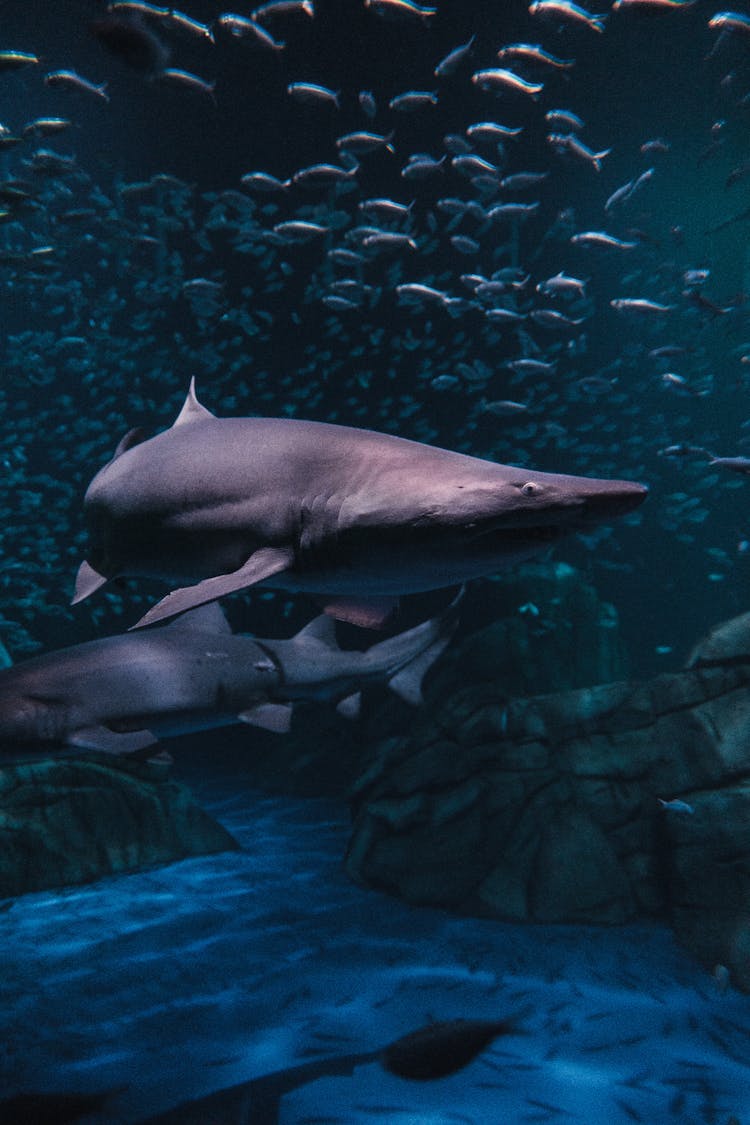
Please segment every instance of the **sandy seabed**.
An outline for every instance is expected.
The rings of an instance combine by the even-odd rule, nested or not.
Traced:
[[[279,1114],[281,1125],[353,1125],[383,1121],[399,1125],[510,1125],[519,1121],[627,1125],[633,1122],[726,1125],[731,1115],[750,1123],[750,997],[718,989],[709,975],[678,947],[667,929],[651,924],[618,928],[523,926],[456,917],[434,909],[417,909],[351,884],[341,866],[348,835],[348,810],[334,802],[265,796],[247,787],[246,780],[224,767],[211,777],[189,776],[198,799],[235,835],[243,850],[0,904],[0,1089],[4,1098],[22,1091],[96,1091],[119,1087],[106,1111],[85,1121],[129,1125],[178,1104],[277,1070],[324,1057],[371,1051],[435,1018],[502,1018],[519,1013],[523,1034],[499,1038],[479,1059],[455,1076],[418,1084],[387,1074],[376,1060],[358,1066],[350,1077],[321,1078],[284,1095]]]

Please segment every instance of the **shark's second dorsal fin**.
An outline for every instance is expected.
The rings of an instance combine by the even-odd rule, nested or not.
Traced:
[[[329,615],[321,614],[304,626],[294,637],[294,641],[305,640],[313,640],[334,648],[338,647],[336,640],[335,622]]]
[[[189,390],[184,403],[178,416],[172,426],[177,426],[194,422],[207,418],[211,418],[216,417],[209,410],[199,403],[195,391],[195,377],[191,377]]]
[[[112,460],[116,459],[129,449],[145,440],[145,432],[142,427],[134,427],[125,434],[119,442],[113,454]]]
[[[193,630],[231,636],[232,630],[219,603],[215,601],[197,607],[182,614],[172,622],[168,623],[167,628],[174,630]]]

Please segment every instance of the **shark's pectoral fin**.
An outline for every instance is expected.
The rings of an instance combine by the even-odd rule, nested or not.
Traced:
[[[159,742],[149,730],[143,730],[120,733],[101,725],[79,729],[69,734],[65,740],[68,745],[81,749],[98,751],[115,755],[124,755],[139,754]]]
[[[85,559],[81,564],[77,573],[75,584],[74,595],[70,605],[75,605],[89,596],[107,582],[108,578],[98,573]]]
[[[326,597],[324,613],[334,618],[360,627],[374,629],[382,629],[385,625],[398,604],[398,599],[384,596],[375,596],[358,599],[342,596]]]
[[[243,723],[260,727],[264,729],[278,733],[286,733],[290,730],[293,705],[267,702],[259,704],[240,713],[238,717]]]
[[[136,629],[189,610],[255,584],[291,567],[295,561],[292,547],[266,547],[255,551],[245,563],[236,571],[206,579],[192,586],[180,588],[172,592],[154,606],[131,628]]]

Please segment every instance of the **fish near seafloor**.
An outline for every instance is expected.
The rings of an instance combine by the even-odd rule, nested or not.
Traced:
[[[294,702],[303,699],[331,699],[348,718],[357,714],[359,690],[365,683],[380,680],[412,705],[420,702],[422,677],[449,642],[458,620],[459,594],[440,615],[360,651],[341,649],[336,642],[334,621],[322,614],[288,640],[262,639],[232,633],[219,604],[206,604],[156,629],[98,639],[33,657],[0,672],[0,742],[16,747],[20,743],[56,743],[75,748],[147,757],[157,739],[242,722],[281,732],[289,729]]]
[[[435,1080],[455,1073],[473,1061],[498,1037],[509,1034],[520,1034],[514,1019],[498,1020],[459,1019],[437,1021],[398,1039],[382,1050],[379,1057],[384,1068],[395,1075],[414,1080]]]
[[[123,438],[110,462],[91,480],[84,501],[91,550],[78,571],[73,604],[81,601],[110,579],[123,575],[151,577],[182,586],[163,599],[137,623],[140,627],[262,582],[273,587],[321,596],[330,615],[362,625],[380,625],[399,595],[456,585],[531,557],[568,533],[583,530],[634,510],[645,498],[648,490],[639,483],[544,473],[498,464],[388,434],[327,423],[285,418],[217,418],[196,401],[193,384],[174,426],[143,442],[134,430]]]

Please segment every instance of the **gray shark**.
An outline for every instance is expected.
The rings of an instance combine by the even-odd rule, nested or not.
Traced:
[[[261,639],[232,632],[218,604],[207,604],[155,629],[98,639],[37,656],[0,671],[0,740],[8,751],[21,743],[51,743],[70,747],[141,756],[161,738],[242,722],[277,731],[288,731],[295,701],[314,698],[335,700],[344,715],[356,715],[359,689],[367,682],[381,679],[410,704],[421,700],[421,682],[426,671],[448,643],[457,623],[460,594],[440,615],[361,651],[342,650],[335,640],[335,623],[328,615],[319,616],[289,640]]]
[[[141,432],[131,431],[89,485],[84,502],[91,550],[78,571],[73,604],[78,603],[110,579],[124,574],[152,577],[180,586],[154,606],[135,626],[144,626],[258,583],[322,596],[327,614],[362,625],[380,625],[399,595],[460,584],[529,558],[570,532],[583,530],[631,511],[643,501],[648,490],[639,483],[545,473],[499,464],[383,433],[325,423],[293,419],[217,418],[197,401],[193,381],[184,406],[172,427],[143,442]]]

